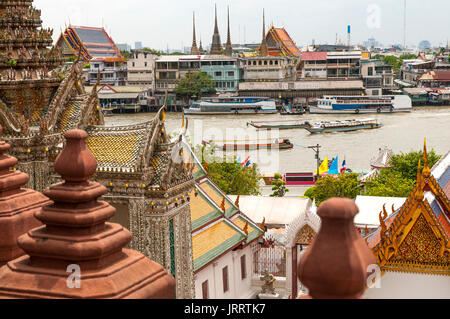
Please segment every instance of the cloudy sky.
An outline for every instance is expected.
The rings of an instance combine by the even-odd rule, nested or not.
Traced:
[[[299,47],[313,42],[335,44],[337,33],[340,40],[347,42],[347,24],[352,26],[352,43],[361,43],[372,36],[384,45],[403,43],[403,0],[213,0],[34,0],[35,7],[41,9],[45,27],[54,28],[55,39],[66,24],[89,26],[104,26],[116,43],[127,43],[133,46],[135,41],[141,41],[145,46],[157,49],[176,49],[192,45],[192,12],[196,11],[197,39],[202,38],[204,46],[211,42],[214,23],[214,3],[217,3],[219,25],[222,41],[226,42],[226,9],[230,6],[232,42],[259,42],[262,34],[262,9],[265,8],[267,26],[273,24],[277,27],[285,27]],[[429,40],[433,46],[445,45],[450,37],[450,0],[407,0],[407,45],[416,47],[421,40]]]

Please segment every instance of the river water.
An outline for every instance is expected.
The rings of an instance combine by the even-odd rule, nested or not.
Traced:
[[[314,151],[306,147],[321,144],[320,159],[339,157],[340,165],[345,158],[348,167],[356,171],[369,170],[371,160],[377,155],[380,148],[388,147],[396,153],[422,149],[424,138],[426,138],[428,149],[434,148],[437,153],[443,155],[450,151],[450,106],[443,107],[417,107],[410,113],[345,115],[333,114],[306,114],[302,116],[282,116],[278,114],[268,115],[259,114],[251,115],[188,116],[189,121],[188,134],[191,141],[195,145],[199,144],[204,140],[239,140],[261,138],[288,137],[295,147],[289,150],[269,151],[265,150],[255,151],[240,151],[235,154],[243,161],[250,155],[250,162],[259,164],[262,173],[313,172],[317,164]],[[312,134],[303,129],[285,130],[258,130],[246,124],[251,121],[306,120],[312,123],[323,120],[365,119],[366,118],[376,118],[384,125],[379,129],[340,133]],[[110,126],[134,124],[152,119],[156,113],[139,113],[135,114],[117,115],[105,118],[106,125]],[[168,133],[179,131],[182,123],[182,113],[166,113],[166,126]]]

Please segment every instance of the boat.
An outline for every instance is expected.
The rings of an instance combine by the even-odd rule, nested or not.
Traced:
[[[105,117],[110,117],[114,115],[113,113],[113,109],[111,108],[103,108],[102,110],[104,118]]]
[[[284,103],[280,111],[281,116],[282,115],[302,115],[305,113],[303,107],[297,107],[291,108],[293,107],[289,104],[290,105],[284,105]]]
[[[258,129],[295,129],[309,127],[310,123],[306,121],[292,120],[287,120],[283,121],[252,121],[246,124],[252,126]]]
[[[253,140],[242,140],[220,141],[211,140],[209,141],[204,141],[203,144],[215,144],[216,148],[224,151],[231,151],[244,150],[248,151],[252,150],[269,149],[278,149],[282,150],[287,149],[292,149],[294,146],[288,138],[283,138],[275,139],[260,139],[252,141]]]
[[[412,102],[409,96],[403,95],[394,95],[392,96],[325,96],[317,101],[317,106],[310,106],[309,109],[310,114],[355,114],[378,113],[387,113],[410,112],[412,111]]]
[[[311,133],[318,133],[339,132],[343,132],[354,131],[364,129],[374,129],[379,128],[383,125],[375,119],[366,119],[362,120],[355,120],[333,121],[324,121],[316,123],[312,126],[304,128]]]
[[[276,104],[274,99],[262,97],[208,97],[192,103],[189,108],[184,108],[184,115],[208,115],[231,114],[272,114],[277,113]]]

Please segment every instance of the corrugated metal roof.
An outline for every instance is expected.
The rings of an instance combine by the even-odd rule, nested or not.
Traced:
[[[307,209],[310,200],[306,198],[286,197],[281,198],[277,197],[249,196],[240,196],[239,207],[250,219],[258,223],[262,222],[265,217],[267,225],[288,225]],[[229,196],[232,201],[236,200],[237,196]]]

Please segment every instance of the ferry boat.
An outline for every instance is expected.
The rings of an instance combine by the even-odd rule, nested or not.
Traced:
[[[312,126],[304,128],[311,133],[318,133],[339,132],[343,132],[354,131],[364,129],[374,129],[379,128],[383,125],[375,119],[366,119],[362,120],[355,120],[333,121],[331,122],[327,121],[317,122]]]
[[[199,101],[192,103],[190,107],[184,109],[184,114],[189,115],[206,115],[229,114],[253,114],[257,113],[266,114],[278,113],[274,99],[261,97],[209,97],[207,98],[203,98]]]
[[[286,129],[296,129],[308,127],[310,126],[310,123],[306,121],[292,120],[287,120],[283,121],[252,121],[246,124],[252,126],[258,129],[281,129],[279,130]]]
[[[205,144],[209,144],[213,143],[219,149],[223,151],[233,151],[244,150],[248,151],[252,150],[269,149],[281,149],[279,150],[288,149],[292,149],[294,146],[288,138],[281,138],[277,139],[260,139],[253,141],[249,140],[237,141],[239,140],[231,141],[216,141],[212,140],[202,142]]]
[[[335,113],[342,114],[389,113],[406,112],[412,112],[412,101],[408,96],[402,95],[396,95],[394,96],[325,96],[321,99],[318,99],[318,103],[317,106],[310,106],[308,111],[312,114],[331,114]]]

